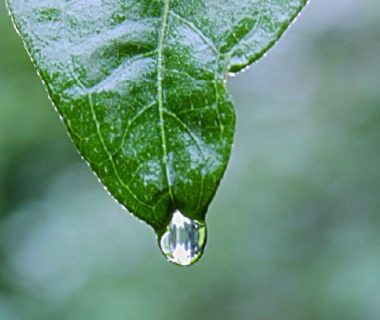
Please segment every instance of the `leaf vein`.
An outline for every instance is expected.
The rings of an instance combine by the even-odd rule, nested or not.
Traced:
[[[164,63],[163,58],[164,42],[166,34],[169,14],[170,4],[170,0],[164,0],[164,6],[162,16],[162,22],[159,34],[157,53],[157,99],[158,103],[159,123],[161,135],[161,141],[163,152],[163,161],[165,168],[166,178],[168,186],[168,190],[171,200],[173,204],[175,203],[172,189],[172,185],[168,161],[167,141],[166,140],[165,126],[163,112],[163,81]]]

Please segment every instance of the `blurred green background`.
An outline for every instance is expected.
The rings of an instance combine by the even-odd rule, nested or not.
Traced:
[[[229,86],[236,103],[238,122],[233,155],[225,177],[208,213],[209,243],[203,259],[192,268],[180,268],[167,263],[159,251],[151,229],[123,211],[107,194],[74,149],[7,16],[4,2],[0,1],[0,320],[52,320],[209,319],[312,320],[317,319],[380,320],[380,6],[378,0],[316,0],[311,2],[297,22],[282,40],[260,63],[229,81]]]

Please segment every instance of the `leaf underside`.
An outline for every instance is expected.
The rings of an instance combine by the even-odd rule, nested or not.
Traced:
[[[226,75],[230,72],[237,72],[261,57],[279,38],[306,3],[306,0],[191,0],[187,1],[167,0],[158,1],[137,0],[9,0],[8,5],[14,22],[55,106],[62,117],[69,133],[81,154],[111,194],[124,206],[159,232],[167,225],[174,210],[178,209],[188,217],[203,221],[209,204],[215,193],[227,165],[233,141],[235,118],[233,106],[225,85]]]

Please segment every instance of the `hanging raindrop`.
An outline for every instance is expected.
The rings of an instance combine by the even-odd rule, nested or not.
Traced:
[[[207,232],[205,224],[195,220],[192,220],[184,216],[180,211],[176,210],[173,214],[172,219],[165,232],[164,232],[159,240],[161,250],[168,260],[176,264],[183,266],[193,265],[202,255],[206,242],[206,238]]]

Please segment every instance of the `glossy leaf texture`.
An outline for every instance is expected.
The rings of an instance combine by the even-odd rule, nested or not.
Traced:
[[[9,0],[8,5],[14,22],[55,106],[62,117],[69,133],[81,154],[111,194],[132,213],[149,224],[159,233],[168,225],[174,211],[178,209],[189,218],[204,221],[207,209],[217,189],[229,159],[234,133],[235,115],[231,99],[226,89],[225,82],[228,72],[238,72],[262,56],[280,37],[306,3],[306,0],[181,0]]]

